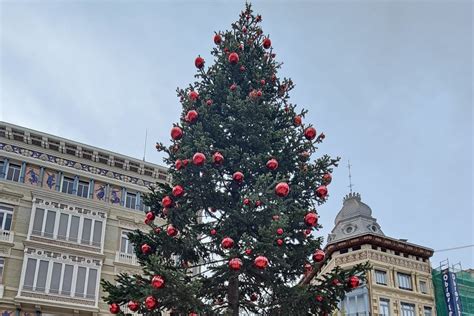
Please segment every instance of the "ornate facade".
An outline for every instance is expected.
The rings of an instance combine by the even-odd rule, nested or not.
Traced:
[[[328,272],[336,266],[344,268],[349,268],[359,263],[370,262],[372,269],[367,276],[367,282],[348,294],[334,315],[352,315],[415,316],[436,316],[433,285],[431,277],[431,265],[429,259],[433,254],[433,250],[428,248],[409,243],[405,240],[396,239],[385,236],[376,220],[372,215],[372,211],[369,206],[362,202],[360,194],[351,194],[344,198],[343,206],[335,220],[335,226],[328,238],[328,243],[325,248],[328,259],[321,270],[321,274]]]
[[[168,181],[166,168],[87,145],[6,123],[0,121],[0,315],[19,316],[45,315],[52,316],[86,315],[90,316],[109,315],[108,306],[101,301],[103,294],[99,284],[101,279],[113,280],[115,275],[122,272],[138,273],[140,268],[126,234],[129,231],[137,229],[148,230],[143,223],[143,213],[146,209],[142,201],[143,194],[147,192],[150,184]]]

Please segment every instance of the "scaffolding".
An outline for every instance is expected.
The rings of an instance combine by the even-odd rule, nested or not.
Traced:
[[[449,316],[448,310],[446,304],[442,272],[447,269],[456,275],[457,288],[461,303],[462,316],[474,316],[474,269],[467,270],[463,270],[460,263],[450,266],[448,260],[441,262],[439,268],[431,270],[435,293],[437,316]]]

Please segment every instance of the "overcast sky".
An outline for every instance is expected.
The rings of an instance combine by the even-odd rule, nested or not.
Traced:
[[[293,102],[310,110],[307,119],[327,135],[320,152],[343,157],[342,166],[335,172],[328,202],[319,210],[326,237],[348,191],[347,160],[351,160],[355,189],[372,209],[385,234],[436,249],[474,244],[473,209],[472,17],[473,9],[470,1],[289,1],[254,1],[254,9],[263,15],[264,34],[270,33],[278,60],[285,62],[280,75],[290,76],[297,85],[292,94]],[[199,53],[210,62],[213,31],[228,29],[243,7],[243,1],[4,1],[0,2],[1,39],[0,102],[2,120],[139,158],[143,156],[145,128],[148,128],[147,161],[162,164],[161,158],[152,146],[156,140],[168,142],[170,125],[179,119],[180,107],[175,92],[177,86],[184,87],[194,79],[194,59]],[[460,250],[435,253],[432,262],[435,267],[444,259],[462,263],[464,267],[474,267],[473,247]]]

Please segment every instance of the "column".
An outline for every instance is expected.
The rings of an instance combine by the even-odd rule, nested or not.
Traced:
[[[2,179],[6,179],[7,169],[8,171],[9,160],[8,158],[4,158],[4,163],[2,169],[0,170],[1,174],[0,172],[0,178]]]
[[[24,183],[26,171],[26,162],[22,162],[21,166],[19,182],[22,183]]]
[[[111,201],[110,200],[109,198],[110,190],[110,184],[106,184],[105,193],[104,201],[105,200],[107,202]]]
[[[44,168],[42,165],[40,168],[40,173],[39,177],[40,187],[44,186],[43,185],[44,175]]]
[[[122,188],[122,193],[121,202],[120,202],[122,206],[124,206],[125,208],[126,196],[127,191],[125,187]]]
[[[94,197],[94,185],[95,187],[94,179],[90,179],[89,184],[89,193],[88,195],[90,199],[93,199]]]
[[[73,195],[77,195],[78,186],[79,182],[79,178],[76,174],[74,177],[73,189],[72,192]]]
[[[137,192],[136,197],[136,209],[138,210],[142,210],[141,205],[141,193],[139,192]]]
[[[55,188],[56,191],[60,191],[63,174],[61,170],[60,172],[59,170],[57,179],[56,183]]]

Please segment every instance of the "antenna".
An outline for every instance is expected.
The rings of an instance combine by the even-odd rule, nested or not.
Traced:
[[[350,188],[350,192],[352,195],[352,189],[354,185],[352,183],[351,168],[352,164],[351,166],[349,159],[348,161],[348,165],[347,165],[349,173],[349,185],[348,187]]]
[[[145,161],[146,156],[146,152],[147,136],[147,130],[146,128],[145,139],[144,144],[144,148],[143,161]]]

